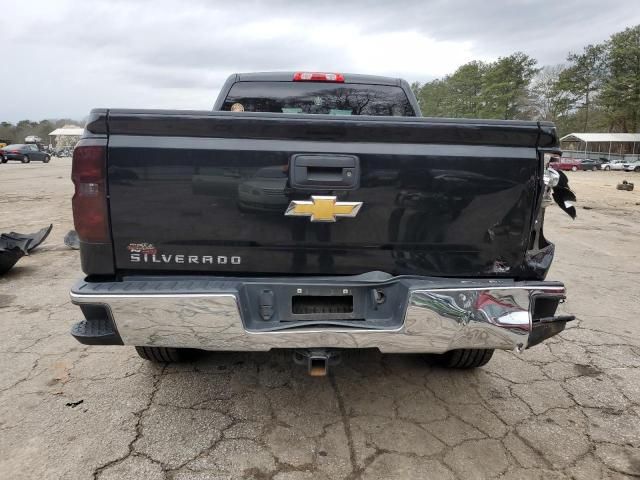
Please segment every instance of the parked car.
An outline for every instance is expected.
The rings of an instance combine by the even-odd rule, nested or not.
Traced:
[[[625,162],[623,165],[623,170],[626,171],[631,171],[640,172],[640,160],[637,160],[633,162]]]
[[[623,170],[624,164],[625,162],[622,160],[614,160],[614,161],[603,163],[601,167],[602,169],[607,171],[612,170]]]
[[[40,150],[36,144],[12,144],[0,149],[0,163],[6,163],[10,160],[20,161],[23,163],[28,163],[32,160],[41,161],[44,163],[48,163],[51,157],[48,153]]]
[[[549,164],[549,167],[556,170],[569,170],[574,171],[581,170],[582,168],[580,160],[572,158],[558,157],[552,157]]]
[[[580,161],[580,166],[582,170],[587,171],[591,171],[600,170],[603,163],[601,160],[589,159],[585,159]]]

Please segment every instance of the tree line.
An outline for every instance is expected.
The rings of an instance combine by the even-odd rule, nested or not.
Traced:
[[[67,119],[59,119],[55,120],[44,120],[37,122],[26,120],[22,120],[15,124],[4,121],[0,123],[0,142],[15,143],[24,143],[25,137],[33,135],[41,138],[44,144],[48,144],[49,140],[48,134],[56,129],[68,124],[79,125],[83,125],[83,122]]]
[[[613,35],[602,44],[588,45],[580,52],[568,54],[565,64],[539,67],[535,59],[520,51],[492,62],[473,61],[461,66],[452,74],[423,84],[413,83],[412,88],[418,99],[423,115],[441,117],[544,120],[554,121],[562,133],[593,131],[612,132],[640,132],[640,24]]]

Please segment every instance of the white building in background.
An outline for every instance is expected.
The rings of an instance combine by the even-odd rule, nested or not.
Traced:
[[[84,130],[83,128],[75,125],[66,125],[49,133],[50,142],[54,148],[73,147],[79,140]]]
[[[601,159],[609,161],[621,160],[624,161],[632,161],[637,160],[640,155],[640,133],[572,133],[560,138],[561,148],[564,151],[563,156],[568,157],[582,159]]]

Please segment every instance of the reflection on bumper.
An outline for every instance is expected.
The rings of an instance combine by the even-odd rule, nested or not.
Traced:
[[[273,348],[376,348],[387,353],[441,353],[453,349],[468,348],[522,349],[527,347],[532,329],[532,306],[537,296],[564,298],[564,287],[556,282],[514,283],[509,286],[496,286],[491,284],[469,287],[461,280],[457,288],[439,288],[430,281],[423,286],[413,284],[409,291],[402,326],[393,330],[373,330],[332,327],[313,327],[263,332],[245,330],[238,304],[238,294],[228,288],[224,291],[202,291],[198,293],[188,293],[188,285],[183,285],[171,292],[149,288],[146,281],[144,289],[136,290],[136,281],[121,287],[114,283],[92,284],[81,282],[70,293],[74,304],[105,305],[125,345],[179,347],[212,350],[253,351],[267,351]]]

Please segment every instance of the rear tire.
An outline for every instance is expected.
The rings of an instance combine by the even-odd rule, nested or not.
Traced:
[[[571,171],[575,172],[579,169],[575,166],[573,166],[572,168],[571,166]]]
[[[188,349],[173,348],[167,347],[152,347],[136,346],[135,349],[139,356],[144,359],[156,363],[161,363],[180,362],[187,361],[193,357],[193,351]]]
[[[610,167],[609,166],[605,166],[604,169],[605,171],[609,171],[610,169]]]
[[[0,163],[7,163],[7,159],[6,158],[2,156],[1,158],[0,156]]]
[[[22,163],[30,163],[30,158],[26,155],[25,155],[22,160]]]
[[[635,167],[634,170],[634,172],[640,172],[640,167]]]
[[[468,369],[480,367],[486,365],[492,357],[495,349],[460,349],[456,350],[452,350],[441,355],[438,355],[438,363],[446,368],[463,369]]]

